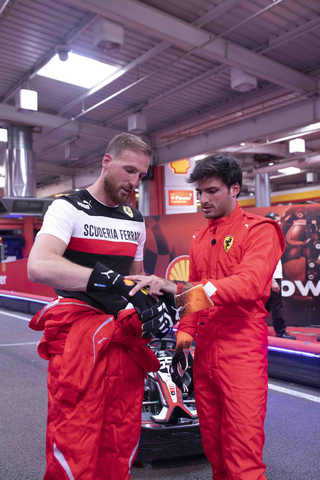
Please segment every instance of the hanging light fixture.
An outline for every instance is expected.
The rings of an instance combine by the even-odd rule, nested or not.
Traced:
[[[20,112],[27,113],[31,113],[38,110],[38,95],[37,91],[26,89],[20,89],[17,93],[15,99],[15,103],[16,109]]]
[[[124,26],[120,23],[104,18],[100,18],[93,24],[93,42],[94,46],[102,50],[107,51],[112,51],[116,50],[121,47],[124,43]]]
[[[296,139],[289,140],[289,153],[305,153],[305,140],[302,138],[294,138]]]
[[[240,92],[244,93],[256,88],[257,88],[257,77],[256,77],[245,72],[237,68],[231,68],[230,76],[231,78],[231,88]]]
[[[134,134],[140,135],[145,132],[146,132],[147,128],[147,119],[145,115],[139,112],[140,113],[135,113],[128,116],[128,132]]]

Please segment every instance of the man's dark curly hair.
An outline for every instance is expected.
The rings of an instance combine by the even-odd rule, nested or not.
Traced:
[[[221,153],[217,154],[211,155],[197,162],[193,171],[187,180],[188,183],[193,183],[208,178],[217,177],[226,185],[229,191],[231,186],[238,182],[241,190],[242,182],[242,170],[239,161],[230,155]]]

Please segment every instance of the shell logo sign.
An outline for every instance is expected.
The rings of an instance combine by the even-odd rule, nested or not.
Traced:
[[[174,174],[187,174],[188,171],[191,166],[190,161],[189,159],[184,159],[170,163],[170,168],[173,170]]]
[[[174,280],[179,280],[186,281],[187,283],[189,276],[189,256],[187,255],[181,255],[183,256],[176,257],[168,266],[166,272],[166,278],[173,281]]]

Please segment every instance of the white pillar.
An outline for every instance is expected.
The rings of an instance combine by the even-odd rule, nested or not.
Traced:
[[[149,214],[149,181],[141,181],[138,188],[139,188],[139,201],[138,208],[140,212],[141,212],[143,216],[148,216]]]
[[[260,174],[255,175],[255,206],[258,207],[262,207],[271,206],[270,186],[270,182],[269,173],[264,173]]]

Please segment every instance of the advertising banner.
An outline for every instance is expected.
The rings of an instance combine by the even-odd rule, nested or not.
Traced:
[[[0,264],[0,293],[7,293],[11,295],[24,295],[43,300],[50,301],[57,296],[53,289],[45,285],[31,282],[27,276],[27,258],[19,260]]]
[[[194,195],[193,190],[170,190],[168,191],[169,199],[169,206],[192,206],[194,203]]]
[[[286,241],[286,249],[282,258],[283,270],[282,295],[283,295],[284,315],[287,325],[320,325],[320,205],[316,204],[255,208],[247,208],[248,211],[264,216],[271,211],[280,214],[281,225]],[[146,217],[147,238],[145,252],[145,270],[147,274],[152,274],[171,279],[187,280],[189,264],[188,258],[190,241],[194,233],[205,226],[207,221],[201,212],[195,213]],[[267,324],[272,324],[269,318]]]

